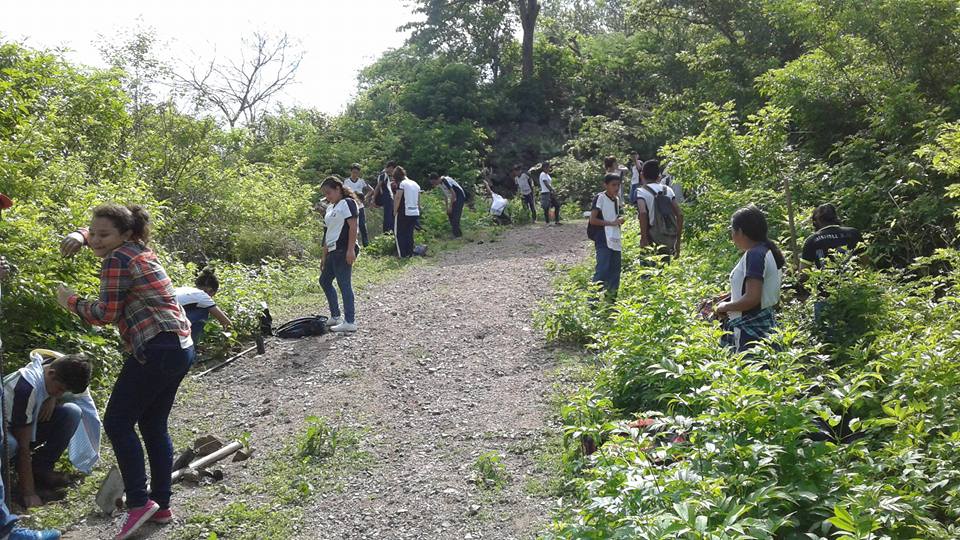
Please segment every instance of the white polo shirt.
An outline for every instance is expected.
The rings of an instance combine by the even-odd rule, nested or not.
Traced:
[[[600,210],[600,218],[606,221],[616,221],[619,217],[619,198],[613,201],[605,192],[601,192],[595,197],[592,209]],[[607,247],[612,250],[617,251],[622,251],[622,247],[621,226],[604,226],[604,233]]]
[[[522,174],[515,179],[519,192],[523,195],[529,195],[532,193],[532,189],[529,175],[524,171]]]
[[[344,186],[350,189],[355,193],[356,193],[361,202],[359,205],[360,210],[365,207],[362,202],[364,190],[370,188],[369,184],[362,178],[358,178],[357,181],[353,181],[350,177],[343,180]]]
[[[545,172],[541,172],[539,178],[540,194],[550,193],[550,188],[552,188],[552,179],[550,175]]]
[[[419,205],[420,185],[408,178],[402,181],[399,185],[399,190],[403,192],[404,206],[404,215],[408,217],[419,216],[420,212]]]

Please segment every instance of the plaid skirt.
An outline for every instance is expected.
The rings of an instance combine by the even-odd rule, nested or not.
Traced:
[[[724,328],[728,333],[723,337],[723,343],[736,352],[742,352],[750,348],[756,343],[770,335],[776,326],[776,322],[772,308],[766,308],[758,312],[729,320],[725,323]]]

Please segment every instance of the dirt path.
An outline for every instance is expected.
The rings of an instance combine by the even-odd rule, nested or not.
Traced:
[[[247,431],[256,454],[249,462],[224,464],[225,480],[205,487],[176,486],[173,505],[179,516],[173,526],[145,528],[141,538],[184,538],[196,533],[185,522],[199,513],[213,515],[231,502],[246,496],[264,499],[262,487],[271,468],[263,464],[304,434],[304,419],[312,414],[363,429],[362,449],[367,457],[365,466],[330,472],[335,485],[311,496],[291,537],[309,539],[395,538],[528,538],[546,522],[552,502],[537,486],[545,473],[536,464],[537,451],[551,435],[549,398],[554,354],[533,324],[532,315],[538,301],[548,293],[553,273],[547,263],[571,264],[585,255],[582,227],[570,223],[561,227],[538,225],[510,230],[497,241],[471,245],[441,255],[430,264],[411,267],[385,283],[368,288],[358,296],[358,322],[362,330],[353,336],[331,336],[274,344],[263,358],[242,360],[188,388],[171,421],[192,433],[238,434]],[[469,481],[478,456],[492,450],[501,456],[508,479],[501,490],[484,489]],[[66,536],[72,539],[107,538],[115,524],[93,516]]]

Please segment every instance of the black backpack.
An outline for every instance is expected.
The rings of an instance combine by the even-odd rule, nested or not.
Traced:
[[[303,337],[316,336],[326,334],[328,329],[326,325],[328,317],[316,315],[297,318],[286,323],[277,328],[275,332],[276,336],[283,339],[298,339]]]

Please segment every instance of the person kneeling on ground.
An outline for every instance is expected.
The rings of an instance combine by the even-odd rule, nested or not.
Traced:
[[[207,266],[195,280],[195,287],[179,287],[175,289],[176,300],[184,310],[191,324],[192,339],[195,345],[202,339],[206,322],[211,315],[218,320],[224,330],[230,328],[232,324],[228,316],[218,307],[213,298],[218,292],[220,284],[213,268]]]
[[[621,227],[625,220],[620,215],[620,201],[619,194],[622,184],[621,174],[616,173],[609,173],[604,178],[605,191],[598,194],[594,199],[589,220],[588,237],[594,241],[596,252],[596,267],[593,279],[594,283],[602,283],[605,291],[610,296],[616,296],[619,286],[622,262],[622,250]]]
[[[54,494],[70,484],[69,476],[54,470],[56,463],[67,448],[80,426],[83,409],[77,404],[63,398],[68,394],[81,394],[87,390],[91,373],[91,364],[81,355],[67,355],[45,364],[38,354],[32,362],[4,379],[4,390],[8,398],[5,404],[4,419],[8,429],[8,457],[15,457],[15,465],[19,481],[19,493],[25,508],[41,506],[45,499],[50,500],[57,498]]]
[[[323,256],[321,262],[320,284],[328,301],[331,317],[327,322],[333,332],[353,332],[357,330],[355,322],[355,299],[352,287],[352,269],[360,250],[357,240],[358,228],[359,202],[355,193],[344,185],[335,175],[324,180],[321,187],[328,202],[324,219],[325,224]],[[342,318],[336,291],[333,285],[334,278],[337,282],[343,299],[344,310]]]
[[[712,308],[708,306],[702,311],[706,316],[714,313],[725,314],[729,318],[724,328],[730,332],[725,338],[725,343],[738,353],[748,349],[771,334],[776,325],[773,308],[779,301],[781,278],[781,270],[785,265],[785,258],[777,245],[768,238],[768,225],[764,213],[755,206],[751,205],[738,210],[733,214],[730,228],[732,241],[738,249],[744,253],[730,275],[730,295],[728,300],[721,301]]]

